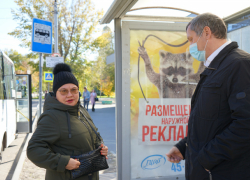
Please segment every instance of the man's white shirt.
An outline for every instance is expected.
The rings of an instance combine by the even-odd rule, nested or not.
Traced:
[[[204,64],[207,68],[213,60],[226,46],[232,42],[230,41],[228,41],[225,43],[212,53],[207,59],[204,63]]]

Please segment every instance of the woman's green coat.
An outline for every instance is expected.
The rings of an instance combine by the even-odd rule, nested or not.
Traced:
[[[65,168],[69,161],[71,155],[79,155],[93,150],[93,144],[96,148],[102,143],[98,140],[96,135],[84,118],[81,115],[80,119],[85,122],[88,126],[94,140],[94,145],[91,139],[90,133],[83,123],[78,119],[78,105],[72,106],[65,105],[56,100],[55,97],[48,93],[44,106],[44,112],[41,116],[38,121],[37,128],[34,133],[29,142],[27,150],[27,156],[32,162],[38,166],[46,169],[46,175],[45,180],[70,180],[71,176],[70,171],[65,169]],[[92,124],[95,127],[91,118],[86,110],[82,107],[80,107],[81,112],[82,111]],[[92,180],[99,180],[99,176],[98,172],[93,173]],[[76,179],[78,180],[89,180],[89,176],[83,176]],[[67,122],[67,112],[69,115],[71,128],[69,129]],[[71,129],[71,138],[69,138],[70,131]]]

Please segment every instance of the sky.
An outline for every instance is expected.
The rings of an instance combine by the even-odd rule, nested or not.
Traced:
[[[134,8],[149,6],[156,6],[175,7],[179,8],[186,9],[199,13],[210,12],[215,14],[222,18],[228,16],[245,8],[250,7],[250,0],[173,0],[140,0],[134,5],[133,9]],[[0,49],[16,49],[19,53],[26,54],[32,51],[26,48],[19,47],[20,42],[19,40],[7,34],[14,30],[18,25],[18,23],[12,19],[11,8],[13,9],[17,8],[17,7],[13,0],[0,0]],[[186,13],[181,13],[180,11],[168,10],[162,10],[156,9],[158,10],[143,10],[131,12],[130,14],[162,15],[169,16],[186,16]],[[99,10],[103,9],[105,14],[114,0],[91,0],[95,5],[95,9]],[[113,22],[107,25],[110,27],[112,31],[114,30],[113,26]],[[100,30],[106,25],[100,25]],[[93,55],[92,58],[96,58]]]

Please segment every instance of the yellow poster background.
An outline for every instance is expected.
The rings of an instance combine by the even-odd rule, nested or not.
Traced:
[[[138,49],[140,47],[139,42],[142,44],[146,37],[151,34],[157,37],[170,44],[174,45],[178,45],[183,43],[187,41],[186,32],[161,31],[136,30],[130,30],[130,70],[131,74],[130,79],[131,84],[130,87],[130,92],[131,114],[131,135],[133,136],[136,134],[138,126],[139,104],[139,99],[144,98],[141,91],[138,81],[138,60],[139,56]],[[164,43],[155,37],[150,36],[146,41],[144,45],[145,49],[146,49],[150,59],[153,68],[156,73],[159,73],[160,59],[159,51],[162,50],[167,51],[174,54],[182,53],[186,53],[188,51],[189,43],[188,43],[180,47],[172,47]],[[142,58],[140,58],[139,72],[140,82],[142,88],[146,98],[159,98],[157,87],[148,80],[145,70],[145,66],[144,62]],[[193,63],[193,67],[195,74],[198,70],[200,62],[194,59]]]

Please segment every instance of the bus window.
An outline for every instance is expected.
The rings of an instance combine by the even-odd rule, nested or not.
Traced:
[[[16,80],[15,71],[14,64],[11,65],[12,71],[12,85],[11,89],[12,87],[11,93],[12,91],[12,96],[11,94],[12,98],[15,98],[16,96]]]
[[[13,89],[15,85],[13,84],[15,84],[13,77],[13,64],[5,57],[3,57],[4,64],[4,68],[3,73],[4,71],[4,77],[3,82],[5,83],[3,83],[6,95],[5,99],[11,99],[15,98],[15,89]]]
[[[2,69],[3,55],[0,50],[0,98],[1,100],[4,99],[3,83],[2,74],[3,76]]]

